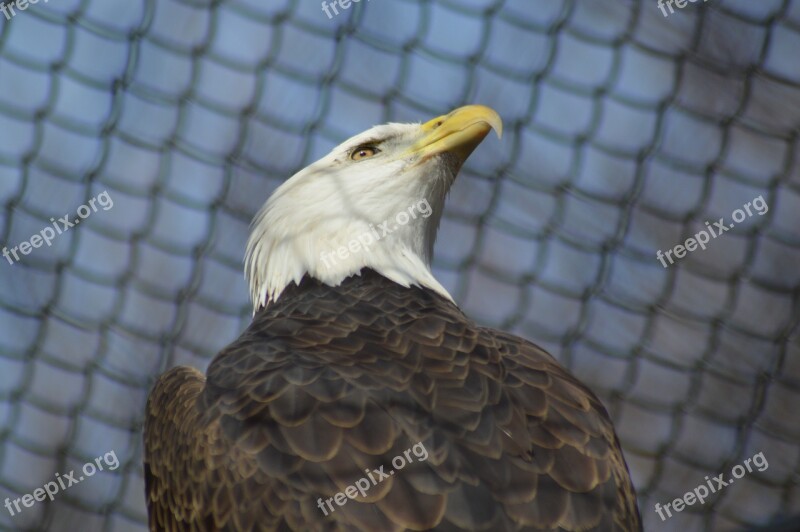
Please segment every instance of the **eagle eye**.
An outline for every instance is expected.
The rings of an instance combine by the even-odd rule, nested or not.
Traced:
[[[381,151],[377,148],[372,146],[361,146],[352,151],[350,157],[352,161],[357,161],[371,157],[375,155]]]

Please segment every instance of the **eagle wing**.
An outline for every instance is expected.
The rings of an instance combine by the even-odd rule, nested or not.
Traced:
[[[151,530],[534,530],[641,530],[633,487],[609,417],[597,398],[544,351],[524,339],[475,325],[451,303],[422,289],[393,287],[366,277],[340,287],[306,286],[256,315],[249,329],[210,364],[207,379],[196,370],[178,367],[161,376],[148,399],[145,429],[145,477]],[[336,494],[359,484],[363,489],[353,498]]]

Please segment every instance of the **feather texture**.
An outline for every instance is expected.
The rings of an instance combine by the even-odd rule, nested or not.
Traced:
[[[599,400],[543,350],[521,338],[475,325],[448,299],[428,289],[401,286],[368,269],[334,288],[307,277],[298,285],[290,284],[278,301],[259,311],[241,337],[217,355],[205,376],[192,369],[177,366],[160,377],[148,399],[145,427],[145,478],[151,531],[206,530],[572,530],[641,531],[633,487],[612,424]],[[426,460],[411,454],[407,464],[344,505],[324,503],[375,469],[393,470],[392,460],[420,442],[425,447]]]

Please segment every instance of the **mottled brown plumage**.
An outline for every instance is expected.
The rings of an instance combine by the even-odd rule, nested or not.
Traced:
[[[427,289],[402,287],[367,269],[335,288],[306,277],[299,286],[290,285],[278,301],[258,311],[248,329],[212,361],[206,376],[191,368],[177,367],[161,376],[149,397],[145,425],[145,474],[150,530],[493,530],[641,530],[634,492],[617,438],[604,407],[590,391],[540,348],[516,336],[477,326],[447,299]],[[380,466],[391,469],[392,459],[421,441],[428,454],[368,489],[365,498],[350,500],[325,516],[317,505]]]

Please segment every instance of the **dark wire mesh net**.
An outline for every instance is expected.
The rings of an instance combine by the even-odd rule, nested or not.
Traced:
[[[279,183],[351,135],[381,122],[424,120],[466,103],[485,103],[499,111],[507,129],[502,143],[490,138],[473,155],[450,194],[436,249],[435,274],[469,315],[482,323],[514,331],[546,347],[600,396],[617,424],[648,530],[737,530],[800,512],[800,351],[796,334],[800,288],[800,166],[797,147],[800,122],[800,2],[711,0],[660,9],[655,1],[365,0],[328,17],[317,1],[240,2],[43,0],[0,20],[0,239],[8,249],[29,242],[28,254],[0,258],[0,501],[21,497],[91,462],[105,469],[18,513],[0,507],[0,526],[7,530],[144,530],[146,517],[141,466],[141,422],[147,392],[157,374],[178,363],[204,368],[218,350],[237,336],[251,318],[241,259],[251,217]],[[654,509],[759,454],[769,464],[663,521]],[[728,223],[750,201],[752,212],[735,227],[666,267],[656,258],[723,217]],[[44,245],[31,240],[67,214],[74,221],[95,200],[91,214]],[[112,450],[120,466],[102,460]],[[756,213],[758,196],[769,209]],[[105,191],[113,206],[99,204]]]

